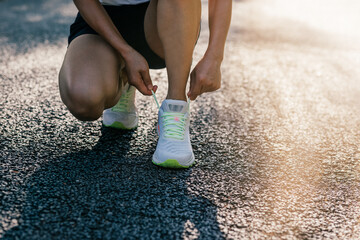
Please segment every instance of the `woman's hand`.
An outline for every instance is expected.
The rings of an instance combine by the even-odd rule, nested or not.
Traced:
[[[192,72],[190,78],[190,91],[187,93],[191,100],[195,100],[201,93],[214,91],[220,88],[221,84],[221,73],[220,68],[222,60],[224,56],[224,51],[225,43],[231,19],[232,5],[232,0],[208,0],[209,12],[209,30],[210,28],[209,44],[205,55]]]
[[[152,89],[155,93],[156,92],[157,86],[153,86],[152,81],[150,77],[148,64],[144,57],[136,51],[132,49],[130,52],[123,56],[123,57],[125,61],[125,66],[128,78],[128,80],[129,84],[135,86],[142,94],[147,95],[152,95],[151,91]]]
[[[125,66],[128,77],[128,83],[134,86],[145,95],[151,95],[151,90],[156,91],[157,87],[152,85],[152,83],[149,72],[149,67],[147,61],[124,40],[109,16],[98,0],[74,0],[74,2],[87,23],[115,49],[125,61]]]
[[[205,92],[211,92],[216,90],[220,88],[221,84],[221,72],[220,68],[221,64],[221,60],[215,58],[209,57],[205,55],[203,59],[196,66],[191,73],[190,78],[190,89],[187,95],[191,100],[195,100],[198,96]]]

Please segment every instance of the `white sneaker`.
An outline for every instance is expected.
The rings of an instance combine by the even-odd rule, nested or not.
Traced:
[[[128,130],[136,128],[138,124],[138,117],[137,110],[135,106],[135,97],[136,87],[132,86],[127,83],[123,88],[121,97],[118,102],[114,107],[104,110],[103,115],[103,125],[107,127],[111,127],[119,129],[124,129]]]
[[[189,105],[187,102],[179,100],[175,100],[165,99],[159,109],[158,122],[157,127],[159,138],[156,150],[151,161],[156,165],[169,168],[188,168],[194,164],[195,160],[190,140],[189,131],[189,125],[190,121],[189,117]]]

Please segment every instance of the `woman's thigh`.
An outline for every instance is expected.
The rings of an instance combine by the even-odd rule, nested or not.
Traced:
[[[146,40],[148,44],[152,51],[156,53],[159,56],[164,59],[164,52],[162,44],[159,35],[157,25],[157,8],[158,0],[151,0],[147,9],[145,16],[144,25],[144,29]]]
[[[100,104],[99,108],[108,108],[115,104],[120,96],[121,88],[122,84],[119,80],[120,67],[121,63],[121,58],[111,46],[104,40],[100,36],[92,34],[85,34],[76,38],[70,43],[61,68],[59,76],[59,83],[60,93],[63,101],[69,108],[75,108],[83,106],[93,107]]]

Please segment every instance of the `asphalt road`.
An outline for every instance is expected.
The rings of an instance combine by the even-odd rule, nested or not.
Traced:
[[[104,129],[100,120],[84,124],[72,117],[61,102],[58,91],[57,76],[66,48],[66,39],[69,25],[74,19],[75,9],[71,1],[41,0],[24,1],[16,0],[1,0],[0,6],[0,238],[7,239],[360,239],[360,30],[359,3],[354,0],[345,1],[273,0],[236,1],[223,67],[223,85],[221,90],[201,97],[192,104],[191,136],[197,163],[192,169],[177,171],[158,168],[150,162],[156,145],[156,106],[152,99],[138,95],[137,102],[141,118],[139,128],[129,132]],[[163,100],[166,90],[166,75],[164,71],[152,71],[152,78],[159,86],[158,97]],[[194,59],[198,60],[206,48],[207,36],[205,10],[202,31]]]

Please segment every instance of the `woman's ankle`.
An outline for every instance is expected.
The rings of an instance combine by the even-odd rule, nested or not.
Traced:
[[[182,93],[172,93],[171,95],[169,92],[166,98],[167,99],[178,100],[187,101],[187,99],[185,93],[181,94]]]

